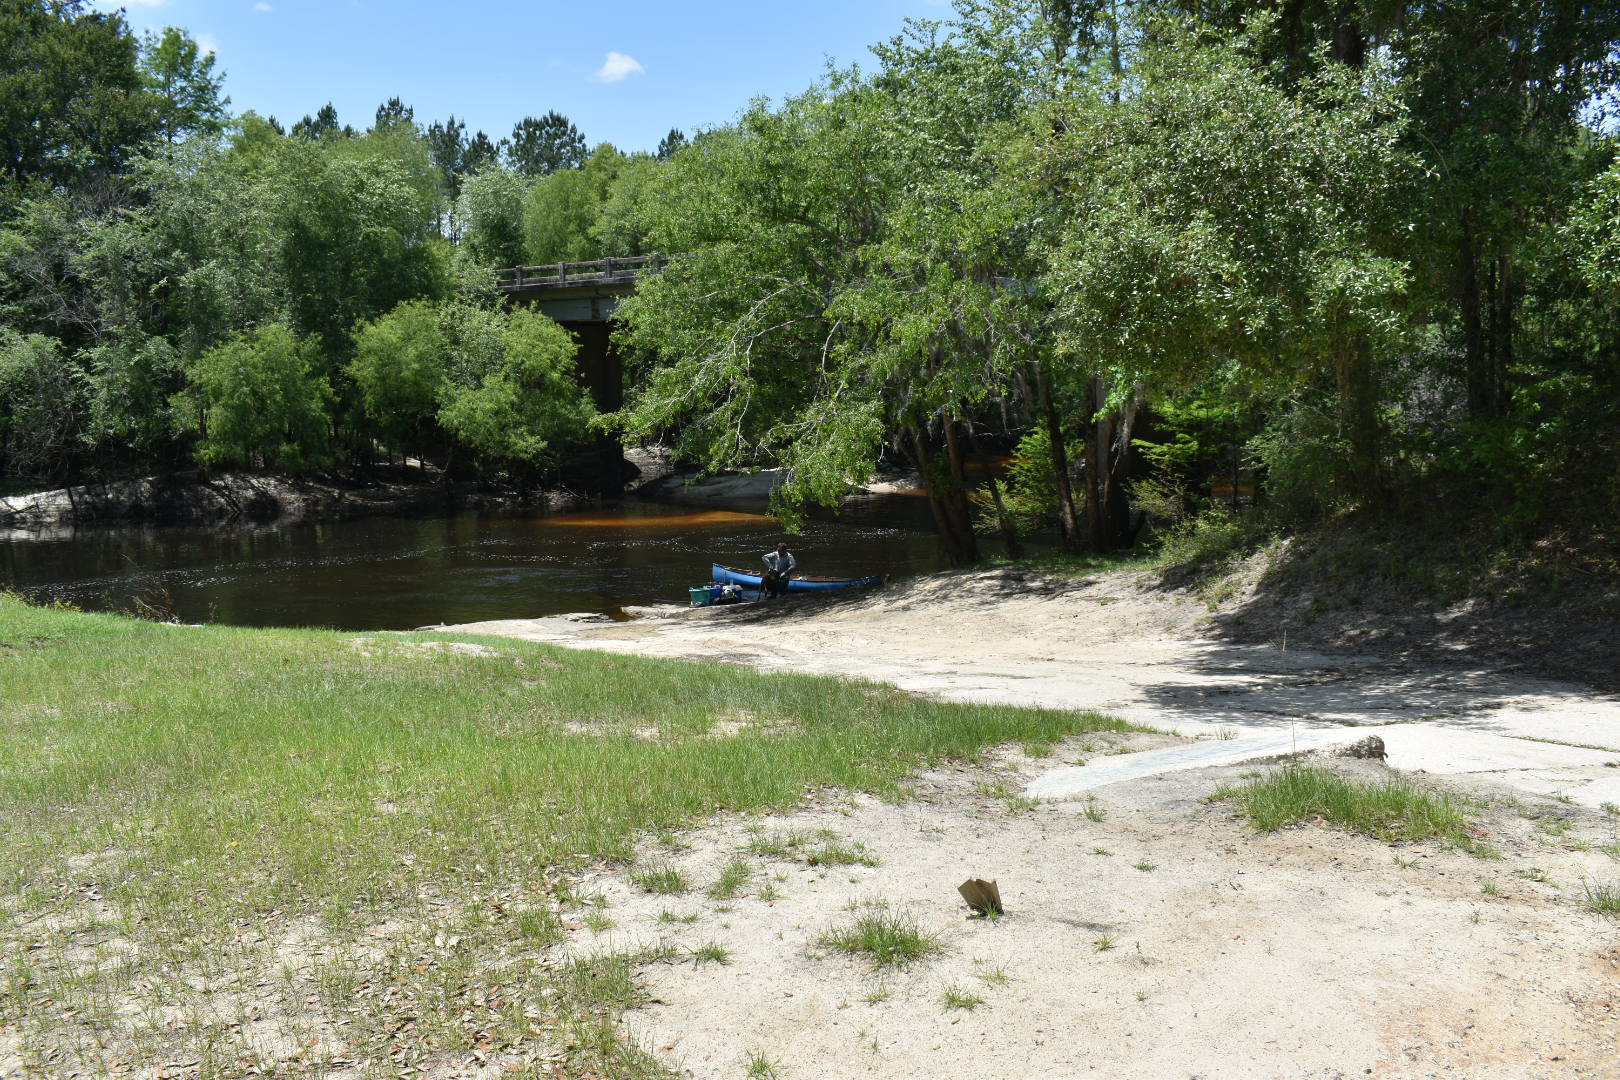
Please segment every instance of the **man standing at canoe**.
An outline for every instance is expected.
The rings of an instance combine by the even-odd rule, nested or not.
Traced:
[[[787,591],[789,581],[796,566],[796,559],[789,551],[785,543],[780,543],[774,551],[765,553],[763,560],[767,570],[762,579],[762,591],[768,597],[780,597]]]

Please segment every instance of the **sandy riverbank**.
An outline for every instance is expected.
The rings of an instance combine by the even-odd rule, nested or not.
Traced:
[[[1620,700],[1581,687],[1472,665],[1467,654],[1421,660],[1291,648],[1282,640],[1241,643],[1212,637],[1210,604],[1126,570],[1066,583],[1008,570],[943,575],[856,597],[710,609],[647,608],[626,624],[579,616],[454,627],[579,647],[874,679],[938,697],[1108,711],[1175,734],[1075,740],[1036,757],[1011,746],[990,760],[920,777],[917,800],[898,805],[836,795],[799,813],[763,822],[718,821],[643,855],[707,881],[755,835],[822,829],[870,850],[880,865],[812,868],[786,861],[723,901],[650,897],[611,873],[593,882],[615,919],[615,932],[581,949],[657,940],[720,946],[730,963],[654,965],[643,972],[656,1002],[627,1019],[631,1032],[687,1076],[735,1077],[761,1059],[794,1076],[1409,1077],[1619,1076],[1614,1037],[1620,1018],[1620,927],[1585,908],[1588,891],[1620,880],[1620,780]],[[1205,796],[1254,768],[1240,764],[1145,775],[1031,807],[1018,792],[1052,770],[1197,741],[1241,747],[1249,734],[1327,730],[1349,724],[1380,726],[1390,750],[1389,765],[1343,764],[1374,776],[1397,772],[1477,800],[1476,829],[1503,858],[1486,860],[1428,843],[1397,847],[1312,826],[1261,836]],[[909,915],[949,947],[942,959],[882,978],[816,944],[861,905],[879,903]],[[1000,879],[1010,915],[994,924],[970,919],[953,889],[967,875]],[[985,999],[971,1010],[945,1006],[946,991]]]
[[[409,469],[380,470],[371,480],[339,481],[231,471],[206,478],[187,473],[85,485],[0,498],[0,535],[21,540],[70,535],[75,528],[119,523],[206,524],[247,521],[284,523],[441,512],[519,504],[518,495],[480,492],[470,482],[442,483],[436,476]],[[526,498],[540,505],[563,507],[579,501],[578,497],[559,491]]]
[[[1382,654],[1304,649],[1281,638],[1258,642],[1216,637],[1210,630],[1220,612],[1191,592],[1157,588],[1146,573],[1120,569],[1079,580],[1050,580],[1015,569],[941,574],[858,595],[697,609],[672,606],[636,609],[629,623],[582,615],[468,624],[452,628],[578,647],[870,679],[946,699],[1104,711],[1182,735],[1201,736],[1347,725],[1415,724],[1482,735],[1585,744],[1620,756],[1620,698],[1573,683],[1542,679],[1473,662],[1466,652],[1397,659]],[[1540,785],[1594,806],[1620,797],[1620,774],[1606,769]],[[1533,787],[1541,782],[1529,775],[1513,778]]]

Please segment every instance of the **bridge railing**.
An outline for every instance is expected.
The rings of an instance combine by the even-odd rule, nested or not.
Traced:
[[[514,267],[496,270],[497,288],[504,292],[536,288],[560,288],[582,285],[632,282],[644,274],[657,273],[668,261],[662,255],[612,257],[590,261]]]

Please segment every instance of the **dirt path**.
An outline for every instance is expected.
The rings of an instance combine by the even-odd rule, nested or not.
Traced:
[[[1210,611],[1195,598],[1153,592],[1125,573],[1067,586],[995,572],[942,576],[848,601],[648,612],[626,624],[575,617],[455,627],[574,646],[868,678],[947,698],[1109,711],[1180,735],[1077,738],[1037,758],[1008,747],[993,762],[919,777],[917,798],[897,806],[860,797],[764,821],[715,821],[641,857],[676,867],[699,888],[683,896],[651,896],[615,873],[581,884],[600,893],[613,928],[573,932],[580,951],[667,942],[672,960],[643,970],[654,1002],[626,1018],[631,1034],[684,1074],[699,1077],[1341,1077],[1620,1077],[1620,923],[1587,910],[1592,890],[1620,885],[1620,816],[1601,807],[1619,802],[1620,701],[1570,685],[1506,676],[1458,662],[1427,666],[1211,640],[1199,630]],[[1200,739],[1237,744],[1248,734],[1346,725],[1384,725],[1393,766],[1475,799],[1478,834],[1503,857],[1489,861],[1430,843],[1397,847],[1311,825],[1260,836],[1207,795],[1253,769],[1242,764],[1149,775],[1033,806],[1018,793],[1051,770]],[[941,941],[943,953],[910,968],[880,973],[823,942],[865,912],[901,915]],[[1009,909],[1003,920],[971,920],[954,887],[969,875],[998,879]],[[784,840],[819,835],[865,851],[877,865],[810,865]],[[739,857],[751,868],[747,881],[715,898],[700,892]],[[1341,767],[1387,776],[1386,765],[1346,762]]]

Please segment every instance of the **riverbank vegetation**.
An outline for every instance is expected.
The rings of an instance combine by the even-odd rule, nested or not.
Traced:
[[[1614,477],[1615,296],[1592,261],[1612,235],[1613,139],[1599,125],[1619,22],[1571,5],[1527,13],[1487,2],[1456,11],[1309,8],[1280,17],[1256,5],[1164,9],[1158,5],[960,3],[955,22],[920,26],[879,48],[875,73],[837,72],[799,99],[751,108],[734,126],[706,135],[655,178],[646,213],[653,247],[686,253],[624,306],[625,334],[647,357],[642,384],[624,415],[631,431],[675,430],[685,451],[716,469],[766,456],[792,468],[786,502],[831,500],[883,449],[909,456],[929,485],[941,534],[960,563],[980,555],[976,528],[1014,534],[1033,519],[1060,527],[1070,547],[1102,551],[1130,543],[1148,515],[1165,531],[1221,505],[1285,531],[1356,509],[1402,513],[1435,497],[1522,545],[1558,521],[1610,540],[1620,509]],[[976,508],[964,493],[975,458],[1017,439],[1008,491],[987,484]],[[1225,528],[1205,521],[1183,527],[1183,539]]]
[[[574,375],[574,340],[551,320],[501,303],[484,258],[522,261],[523,253],[490,250],[478,184],[511,181],[524,191],[549,173],[608,160],[611,146],[586,159],[579,131],[557,114],[519,121],[509,141],[468,134],[455,118],[422,126],[397,98],[384,103],[365,131],[341,124],[329,105],[286,129],[272,117],[231,113],[214,60],[180,29],[137,41],[122,17],[76,2],[30,0],[0,9],[0,98],[6,125],[0,187],[0,472],[8,486],[39,488],[187,469],[255,468],[291,474],[360,469],[378,462],[428,462],[436,473],[530,489],[593,439],[594,406]]]
[[[917,22],[875,48],[872,69],[835,68],[802,95],[747,105],[735,122],[635,154],[588,142],[562,115],[524,118],[499,142],[388,100],[363,132],[324,108],[288,129],[250,112],[232,116],[213,62],[180,30],[137,43],[118,15],[35,0],[5,9],[4,40],[9,118],[34,112],[63,121],[11,130],[0,219],[0,475],[44,484],[197,463],[305,470],[409,458],[522,487],[566,461],[598,422],[633,439],[661,437],[703,470],[786,467],[777,509],[791,523],[806,504],[836,502],[885,458],[908,460],[925,480],[941,540],[957,564],[979,559],[982,536],[1056,527],[1071,550],[1111,551],[1156,530],[1204,536],[1225,526],[1195,520],[1220,505],[1285,532],[1351,511],[1402,515],[1437,498],[1520,549],[1547,539],[1606,551],[1620,513],[1614,458],[1620,446],[1620,300],[1612,267],[1620,244],[1620,176],[1610,115],[1620,14],[1571,2],[1527,8],[1485,0],[1440,9],[1192,4],[961,0],[945,22]],[[618,311],[616,339],[629,358],[626,407],[603,419],[571,384],[567,336],[501,306],[490,285],[500,265],[654,252],[670,258]],[[1009,471],[970,491],[974,468],[1010,453]]]
[[[473,1053],[517,1064],[568,1055],[581,1067],[631,1052],[617,1041],[610,1017],[634,996],[624,959],[584,957],[590,897],[571,894],[570,873],[628,859],[638,841],[711,816],[797,807],[808,794],[828,787],[900,795],[907,775],[926,761],[973,758],[991,744],[1049,742],[1075,732],[1129,728],[1098,714],[936,704],[871,684],[551,648],[517,641],[431,642],[419,637],[179,626],[0,601],[0,848],[0,932],[8,962],[0,982],[0,1052],[48,1075],[151,1073],[168,1062],[191,1062],[184,1075],[298,1074],[365,1060],[399,1070]],[[611,1063],[605,1075],[639,1075]]]

